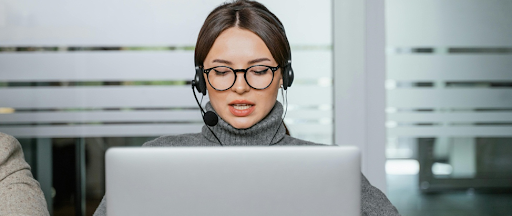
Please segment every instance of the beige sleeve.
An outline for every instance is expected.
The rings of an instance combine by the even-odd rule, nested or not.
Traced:
[[[0,216],[23,215],[37,216],[42,215],[46,216],[49,215],[45,198],[38,182],[33,177],[30,170],[30,166],[26,163],[20,143],[13,137],[0,132]]]

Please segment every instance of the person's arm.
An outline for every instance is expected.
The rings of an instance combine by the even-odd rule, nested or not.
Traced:
[[[0,132],[0,215],[14,215],[18,216],[23,215],[38,216],[40,215],[45,216],[49,215],[45,198],[38,182],[33,177],[30,170],[30,166],[26,163],[20,143],[13,137]]]
[[[361,214],[365,216],[399,216],[399,213],[395,207],[388,199],[384,193],[383,193],[377,188],[371,185],[370,183],[362,173],[361,175],[361,189],[362,187],[361,196]]]

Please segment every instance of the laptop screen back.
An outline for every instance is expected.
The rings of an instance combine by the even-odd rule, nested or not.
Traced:
[[[226,216],[237,215],[360,215],[360,158],[358,150],[353,147],[323,146],[295,146],[291,147],[160,147],[112,148],[107,151],[106,162],[107,215],[111,216],[124,215],[221,215]]]

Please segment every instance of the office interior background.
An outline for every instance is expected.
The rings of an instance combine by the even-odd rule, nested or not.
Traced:
[[[288,110],[285,120],[292,136],[319,143],[358,146],[362,153],[362,171],[374,185],[384,191],[402,215],[512,215],[512,65],[512,0],[382,0],[316,0],[277,1],[261,0],[283,22],[291,45],[295,82],[287,92]],[[105,192],[104,153],[111,146],[139,146],[147,141],[163,135],[199,132],[203,124],[189,85],[194,74],[193,51],[198,32],[208,13],[224,1],[188,0],[108,0],[70,1],[0,0],[0,131],[15,136],[22,144],[26,159],[44,192],[52,215],[92,215]]]

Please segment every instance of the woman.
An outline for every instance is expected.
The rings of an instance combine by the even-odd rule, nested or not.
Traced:
[[[280,87],[285,89],[290,86],[293,80],[293,73],[291,69],[291,56],[289,44],[282,23],[264,6],[256,2],[241,0],[219,6],[210,13],[200,31],[196,45],[195,53],[196,77],[193,83],[200,93],[209,94],[210,102],[206,104],[206,110],[214,113],[208,113],[205,121],[209,126],[204,125],[200,134],[186,134],[175,136],[164,136],[148,142],[143,146],[208,146],[257,145],[315,145],[317,144],[293,138],[285,134],[286,130],[282,122],[283,107],[276,99]],[[398,215],[397,211],[381,191],[370,185],[363,175],[362,180],[362,214],[367,215]],[[106,202],[104,199],[94,215],[104,215],[106,210]],[[220,117],[216,124],[216,116]]]

